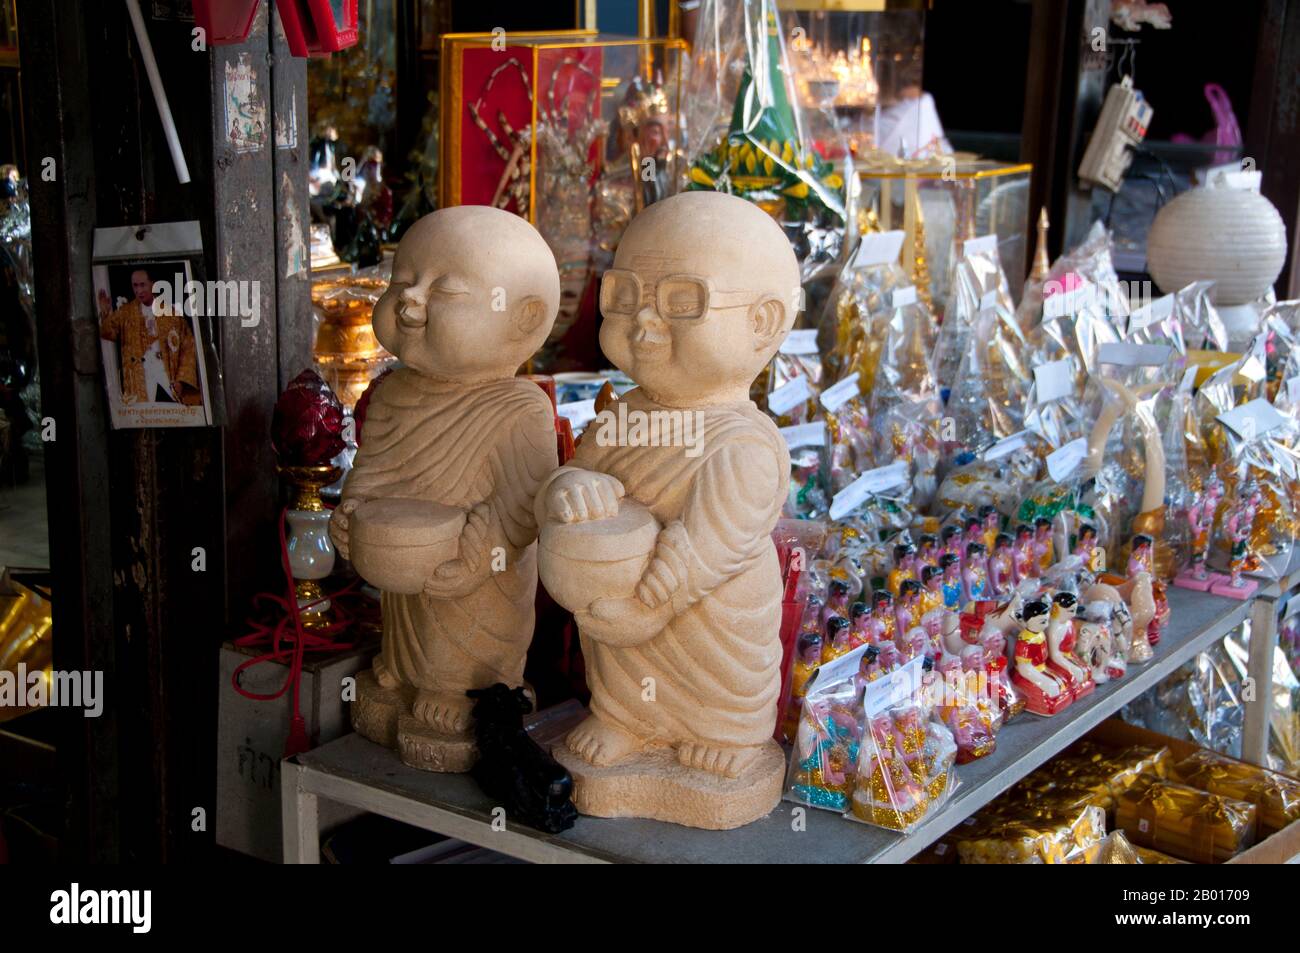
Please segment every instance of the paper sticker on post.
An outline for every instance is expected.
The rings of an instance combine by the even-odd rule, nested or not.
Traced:
[[[829,511],[830,519],[840,519],[857,509],[870,495],[901,486],[910,478],[910,465],[905,461],[898,461],[893,464],[865,472],[833,497]]]
[[[779,428],[781,435],[785,439],[788,449],[795,449],[808,446],[825,446],[827,437],[826,423],[821,420],[816,422],[801,424]]]
[[[1034,376],[1038,403],[1047,403],[1072,394],[1074,390],[1074,378],[1073,363],[1071,359],[1066,358],[1043,363],[1034,367]]]
[[[817,329],[802,329],[790,331],[780,347],[780,353],[794,355],[818,354],[817,337]]]
[[[1220,415],[1216,419],[1243,439],[1250,440],[1269,433],[1285,423],[1288,418],[1276,410],[1266,398],[1258,398]]]
[[[768,395],[768,407],[771,412],[779,416],[787,413],[800,404],[812,399],[812,393],[806,377],[801,376],[795,378],[780,386]]]
[[[869,234],[863,236],[855,253],[852,265],[853,269],[896,262],[899,257],[904,239],[904,232],[900,230]]]
[[[1047,456],[1045,461],[1050,477],[1058,484],[1063,482],[1073,475],[1088,454],[1088,442],[1086,438],[1078,438],[1066,444]]]
[[[834,412],[851,398],[859,394],[859,373],[855,372],[821,393],[820,402],[827,411]]]

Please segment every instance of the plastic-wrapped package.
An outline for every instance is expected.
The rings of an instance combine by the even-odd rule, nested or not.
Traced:
[[[1104,810],[1093,805],[1083,804],[1070,809],[1026,811],[1019,817],[1006,817],[990,812],[980,812],[951,834],[956,840],[961,864],[1054,864],[1087,862],[1091,850],[1100,845],[1106,834]]]
[[[1015,436],[995,445],[981,458],[974,458],[953,468],[944,477],[935,498],[935,510],[943,519],[959,510],[965,509],[974,512],[983,504],[992,504],[1003,516],[1011,517],[1017,512],[1028,489],[1038,477],[1042,466],[1041,458],[1031,447],[1032,438],[1028,437],[1008,452],[998,455],[995,451],[1017,442]]]
[[[981,312],[999,307],[1007,316],[1014,315],[1014,304],[1007,279],[1001,265],[995,234],[966,240],[956,267],[943,321],[937,336],[934,363],[940,386],[948,391],[955,386],[963,358],[970,352],[970,343],[977,333]]]
[[[762,390],[759,406],[774,416],[779,426],[789,426],[807,423],[818,417],[818,397],[822,388],[822,367],[816,340],[816,330],[792,330],[760,378]]]
[[[1135,844],[1154,849],[1197,863],[1221,863],[1253,843],[1256,829],[1256,807],[1249,802],[1232,799],[1173,782],[1156,782],[1141,790],[1130,790],[1119,797],[1116,810],[1116,825]]]
[[[855,783],[864,729],[863,714],[860,701],[861,690],[854,677],[868,648],[864,646],[819,669],[804,699],[793,735],[793,744],[787,776],[786,799],[811,806],[842,812],[847,808]]]
[[[1018,323],[1032,336],[1033,329],[1046,318],[1045,299],[1069,285],[1065,276],[1072,274],[1094,288],[1097,292],[1089,306],[1116,329],[1126,327],[1129,310],[1128,297],[1122,292],[1112,255],[1112,238],[1104,224],[1099,221],[1094,223],[1087,237],[1080,245],[1064,254],[1050,267],[1047,277],[1042,283],[1028,282],[1017,312]]]
[[[1300,780],[1207,750],[1201,749],[1175,765],[1174,774],[1179,782],[1220,796],[1253,803],[1257,807],[1258,837],[1262,840],[1300,818]]]
[[[871,393],[883,340],[873,332],[877,317],[901,308],[910,308],[907,317],[921,317],[926,320],[912,328],[925,341],[932,336],[932,322],[917,302],[914,285],[898,261],[903,239],[901,230],[864,235],[854,254],[841,271],[821,312],[819,338],[828,371],[839,379],[856,370],[862,376],[864,393]]]
[[[1025,360],[1028,350],[1027,343],[1011,312],[995,301],[990,306],[979,310],[955,376],[950,379],[947,412],[952,421],[958,445],[967,450],[977,451],[1022,429],[1029,377]]]
[[[931,812],[941,808],[957,785],[953,771],[957,748],[948,728],[928,716],[923,703],[923,658],[917,657],[889,676],[866,682],[863,688],[864,727],[856,776],[847,817],[901,832],[910,832]]]
[[[1121,717],[1128,722],[1171,737],[1193,741],[1200,746],[1235,756],[1240,756],[1244,709],[1241,701],[1242,677],[1225,647],[1229,637],[1187,663],[1159,683],[1154,690],[1141,695],[1121,711]]]
[[[687,188],[728,192],[754,202],[783,224],[800,258],[804,282],[814,277],[807,265],[829,266],[839,257],[845,221],[843,173],[815,147],[815,143],[836,143],[830,154],[846,153],[832,117],[819,110],[801,110],[793,88],[793,75],[775,0],[702,0],[685,96],[685,125],[689,131]]]

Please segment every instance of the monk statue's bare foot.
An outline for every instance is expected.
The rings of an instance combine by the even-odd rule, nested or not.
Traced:
[[[566,737],[566,745],[574,753],[593,765],[604,766],[615,764],[643,747],[643,743],[633,735],[595,716],[591,715]]]
[[[472,722],[473,701],[463,694],[422,690],[417,692],[412,708],[412,712],[416,719],[438,731],[448,734],[462,734],[468,731]]]
[[[714,746],[696,742],[681,743],[677,750],[679,762],[686,766],[718,774],[730,778],[737,778],[749,767],[762,750],[761,746],[739,747]]]
[[[377,654],[374,658],[372,664],[372,670],[379,686],[388,690],[394,690],[398,688],[399,682],[397,678],[388,667],[383,658],[383,654]]]

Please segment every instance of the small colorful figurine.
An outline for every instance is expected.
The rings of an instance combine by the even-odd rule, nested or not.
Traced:
[[[894,546],[894,568],[888,573],[886,585],[891,595],[897,598],[900,591],[901,583],[907,579],[915,579],[916,575],[914,563],[916,550],[912,544],[904,542]]]
[[[822,613],[823,624],[832,616],[848,617],[849,593],[850,588],[848,582],[841,579],[832,579],[828,586],[826,603]]]
[[[867,625],[870,617],[869,609],[866,603],[862,601],[856,601],[849,608],[849,620],[850,632],[849,639],[852,650],[870,641]]]
[[[1243,574],[1250,558],[1249,546],[1252,531],[1262,500],[1262,495],[1257,483],[1251,479],[1240,488],[1237,500],[1227,509],[1223,523],[1230,547],[1228,580],[1211,586],[1210,591],[1215,594],[1245,600],[1258,588],[1258,581],[1244,578]]]
[[[806,692],[807,683],[822,662],[823,641],[820,633],[804,631],[800,634],[796,647],[796,654],[791,676],[790,697],[783,722],[783,732],[787,738],[793,738],[796,731]]]
[[[1050,622],[1050,609],[1047,601],[1035,600],[1024,605],[1019,614],[1022,625],[1015,647],[1015,670],[1011,681],[1025,698],[1027,710],[1039,715],[1054,715],[1072,703],[1073,696],[1061,679],[1047,668],[1048,651],[1046,631]]]
[[[1001,529],[1001,515],[992,504],[983,504],[978,511],[978,515],[982,523],[982,540],[988,553],[993,553],[995,540]]]
[[[899,595],[895,605],[896,635],[900,648],[911,658],[912,636],[914,630],[920,630],[924,644],[924,631],[921,627],[921,608],[920,603],[921,583],[914,579],[907,579],[902,582]]]
[[[937,566],[941,552],[938,537],[932,534],[924,534],[919,537],[915,562],[918,567]]]
[[[849,642],[849,625],[848,620],[841,616],[830,616],[826,623],[823,653],[823,662],[828,662],[845,654],[851,650]]]
[[[1052,521],[1045,517],[1038,517],[1034,524],[1034,554],[1037,564],[1037,575],[1040,576],[1049,570],[1055,561],[1052,534]]]
[[[897,626],[893,606],[893,598],[888,591],[878,590],[872,593],[871,619],[866,624],[870,643],[879,647],[887,643],[893,643]]]
[[[964,602],[973,602],[989,598],[988,585],[988,568],[983,544],[978,542],[968,544],[962,573]]]
[[[1004,533],[995,534],[991,555],[988,562],[989,597],[1001,601],[1009,595],[1015,585],[1013,563],[1012,541],[1010,536]]]
[[[945,553],[940,559],[940,566],[942,573],[942,586],[945,608],[953,612],[960,611],[963,598],[963,587],[961,575],[961,564],[960,557],[954,553]]]
[[[1038,578],[1037,563],[1034,556],[1034,536],[1032,527],[1022,524],[1017,527],[1015,539],[1013,546],[1013,576],[1017,584],[1027,579]]]
[[[1130,555],[1126,569],[1126,577],[1131,579],[1139,573],[1153,574],[1153,538],[1144,534],[1137,534],[1132,538]]]
[[[1077,598],[1070,592],[1058,592],[1054,596],[1046,635],[1048,650],[1047,668],[1060,678],[1076,700],[1092,693],[1095,687],[1090,670],[1076,661],[1072,655],[1076,636],[1075,625]]]
[[[1224,493],[1224,486],[1217,474],[1211,471],[1202,490],[1193,495],[1191,504],[1186,509],[1186,517],[1191,533],[1189,564],[1174,579],[1174,586],[1207,592],[1213,585],[1224,582],[1224,576],[1208,571],[1207,560],[1217,510]]]
[[[941,529],[940,537],[942,553],[954,555],[960,560],[961,554],[961,528],[953,523]]]

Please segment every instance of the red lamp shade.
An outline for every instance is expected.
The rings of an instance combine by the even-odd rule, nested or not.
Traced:
[[[207,43],[211,45],[237,44],[246,40],[252,26],[260,0],[193,0],[193,9],[197,26],[204,30]]]
[[[358,41],[358,16],[356,0],[276,0],[276,5],[291,53],[296,56],[322,56],[348,48]]]

